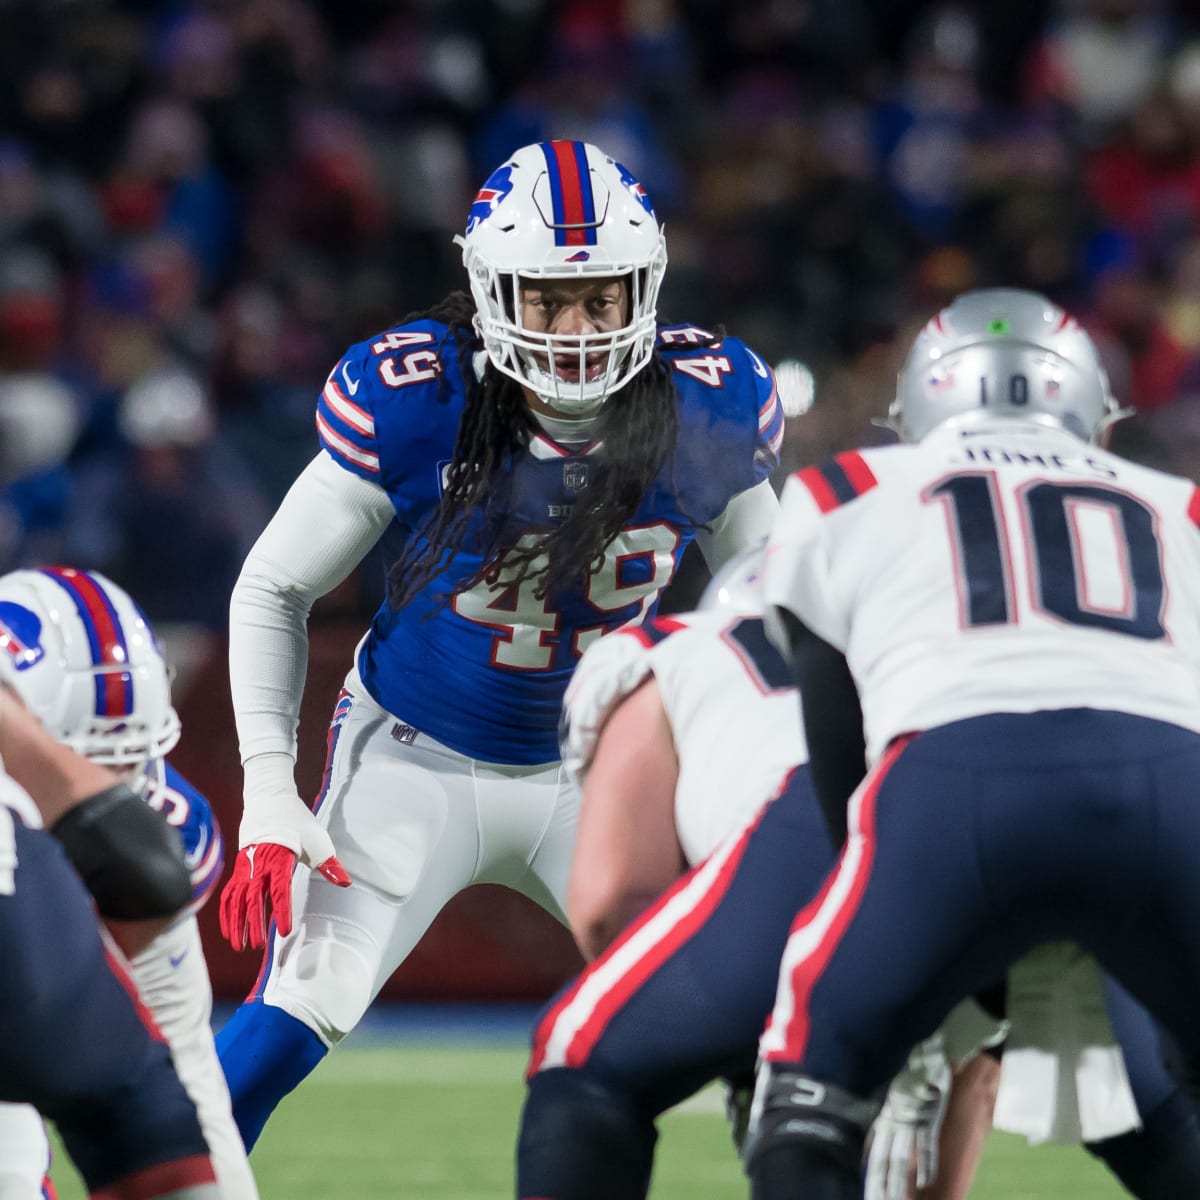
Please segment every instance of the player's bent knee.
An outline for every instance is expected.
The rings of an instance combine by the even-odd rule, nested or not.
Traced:
[[[517,1153],[517,1195],[545,1200],[643,1200],[648,1189],[657,1134],[652,1118],[642,1115],[630,1098],[614,1091],[585,1072],[557,1068],[533,1075],[522,1114]]]
[[[304,922],[299,939],[283,951],[277,973],[268,983],[263,995],[268,1002],[284,1009],[312,1028],[328,1047],[336,1046],[358,1024],[374,996],[378,955],[373,941],[360,930],[323,920]]]
[[[879,1103],[786,1068],[773,1068],[761,1075],[743,1155],[747,1172],[766,1169],[765,1158],[782,1153],[786,1158],[825,1159],[834,1171],[857,1181],[867,1132],[879,1110]]]

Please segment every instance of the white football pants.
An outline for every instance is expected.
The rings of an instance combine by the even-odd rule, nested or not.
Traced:
[[[506,766],[471,759],[404,725],[370,699],[353,669],[345,685],[354,703],[334,727],[334,751],[318,815],[354,885],[339,889],[305,867],[298,868],[292,882],[293,930],[287,938],[275,937],[262,998],[308,1025],[328,1047],[334,1045],[353,1029],[387,980],[411,952],[448,900],[473,883],[500,883],[528,896],[565,924],[565,896],[578,815],[578,797],[558,762],[533,766]]]

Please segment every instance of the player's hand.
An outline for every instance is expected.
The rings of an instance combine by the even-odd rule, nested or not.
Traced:
[[[219,912],[221,932],[235,950],[265,947],[269,920],[273,918],[281,936],[291,932],[291,882],[297,861],[318,871],[335,886],[350,886],[351,879],[336,857],[332,840],[296,791],[292,777],[292,762],[287,756],[270,754],[249,759],[246,764],[246,788],[244,810],[239,832],[239,851],[233,874],[222,893]]]
[[[291,930],[291,882],[298,857],[283,845],[261,841],[239,850],[232,876],[222,891],[219,914],[221,931],[234,950],[240,951],[247,946],[261,950],[266,944],[268,920],[273,918],[280,934],[285,937]],[[347,887],[352,881],[337,858],[331,854],[314,868],[336,886]]]
[[[864,1200],[905,1200],[911,1193],[911,1186],[924,1187],[932,1183],[937,1175],[938,1140],[949,1094],[950,1074],[948,1063],[939,1055],[936,1061],[924,1060],[914,1066],[913,1061],[891,1084],[883,1107],[873,1126],[868,1156]]]

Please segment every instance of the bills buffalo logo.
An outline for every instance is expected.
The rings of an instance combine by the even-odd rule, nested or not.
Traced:
[[[650,199],[643,185],[620,163],[613,161],[614,166],[622,183],[649,215],[654,219],[655,215]]]
[[[45,649],[41,642],[42,622],[32,611],[12,602],[0,602],[0,651],[7,654],[16,670],[26,670],[42,660],[45,654]]]
[[[484,184],[477,194],[469,210],[465,234],[471,234],[481,223],[489,218],[499,204],[513,190],[512,171],[514,166],[510,163],[499,167]]]

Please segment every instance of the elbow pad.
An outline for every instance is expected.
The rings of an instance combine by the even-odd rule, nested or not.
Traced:
[[[151,809],[126,785],[118,784],[81,802],[57,821],[51,829],[90,892],[101,915],[116,920],[140,920],[170,917],[181,911],[192,899],[191,881],[181,837],[159,812]]]

